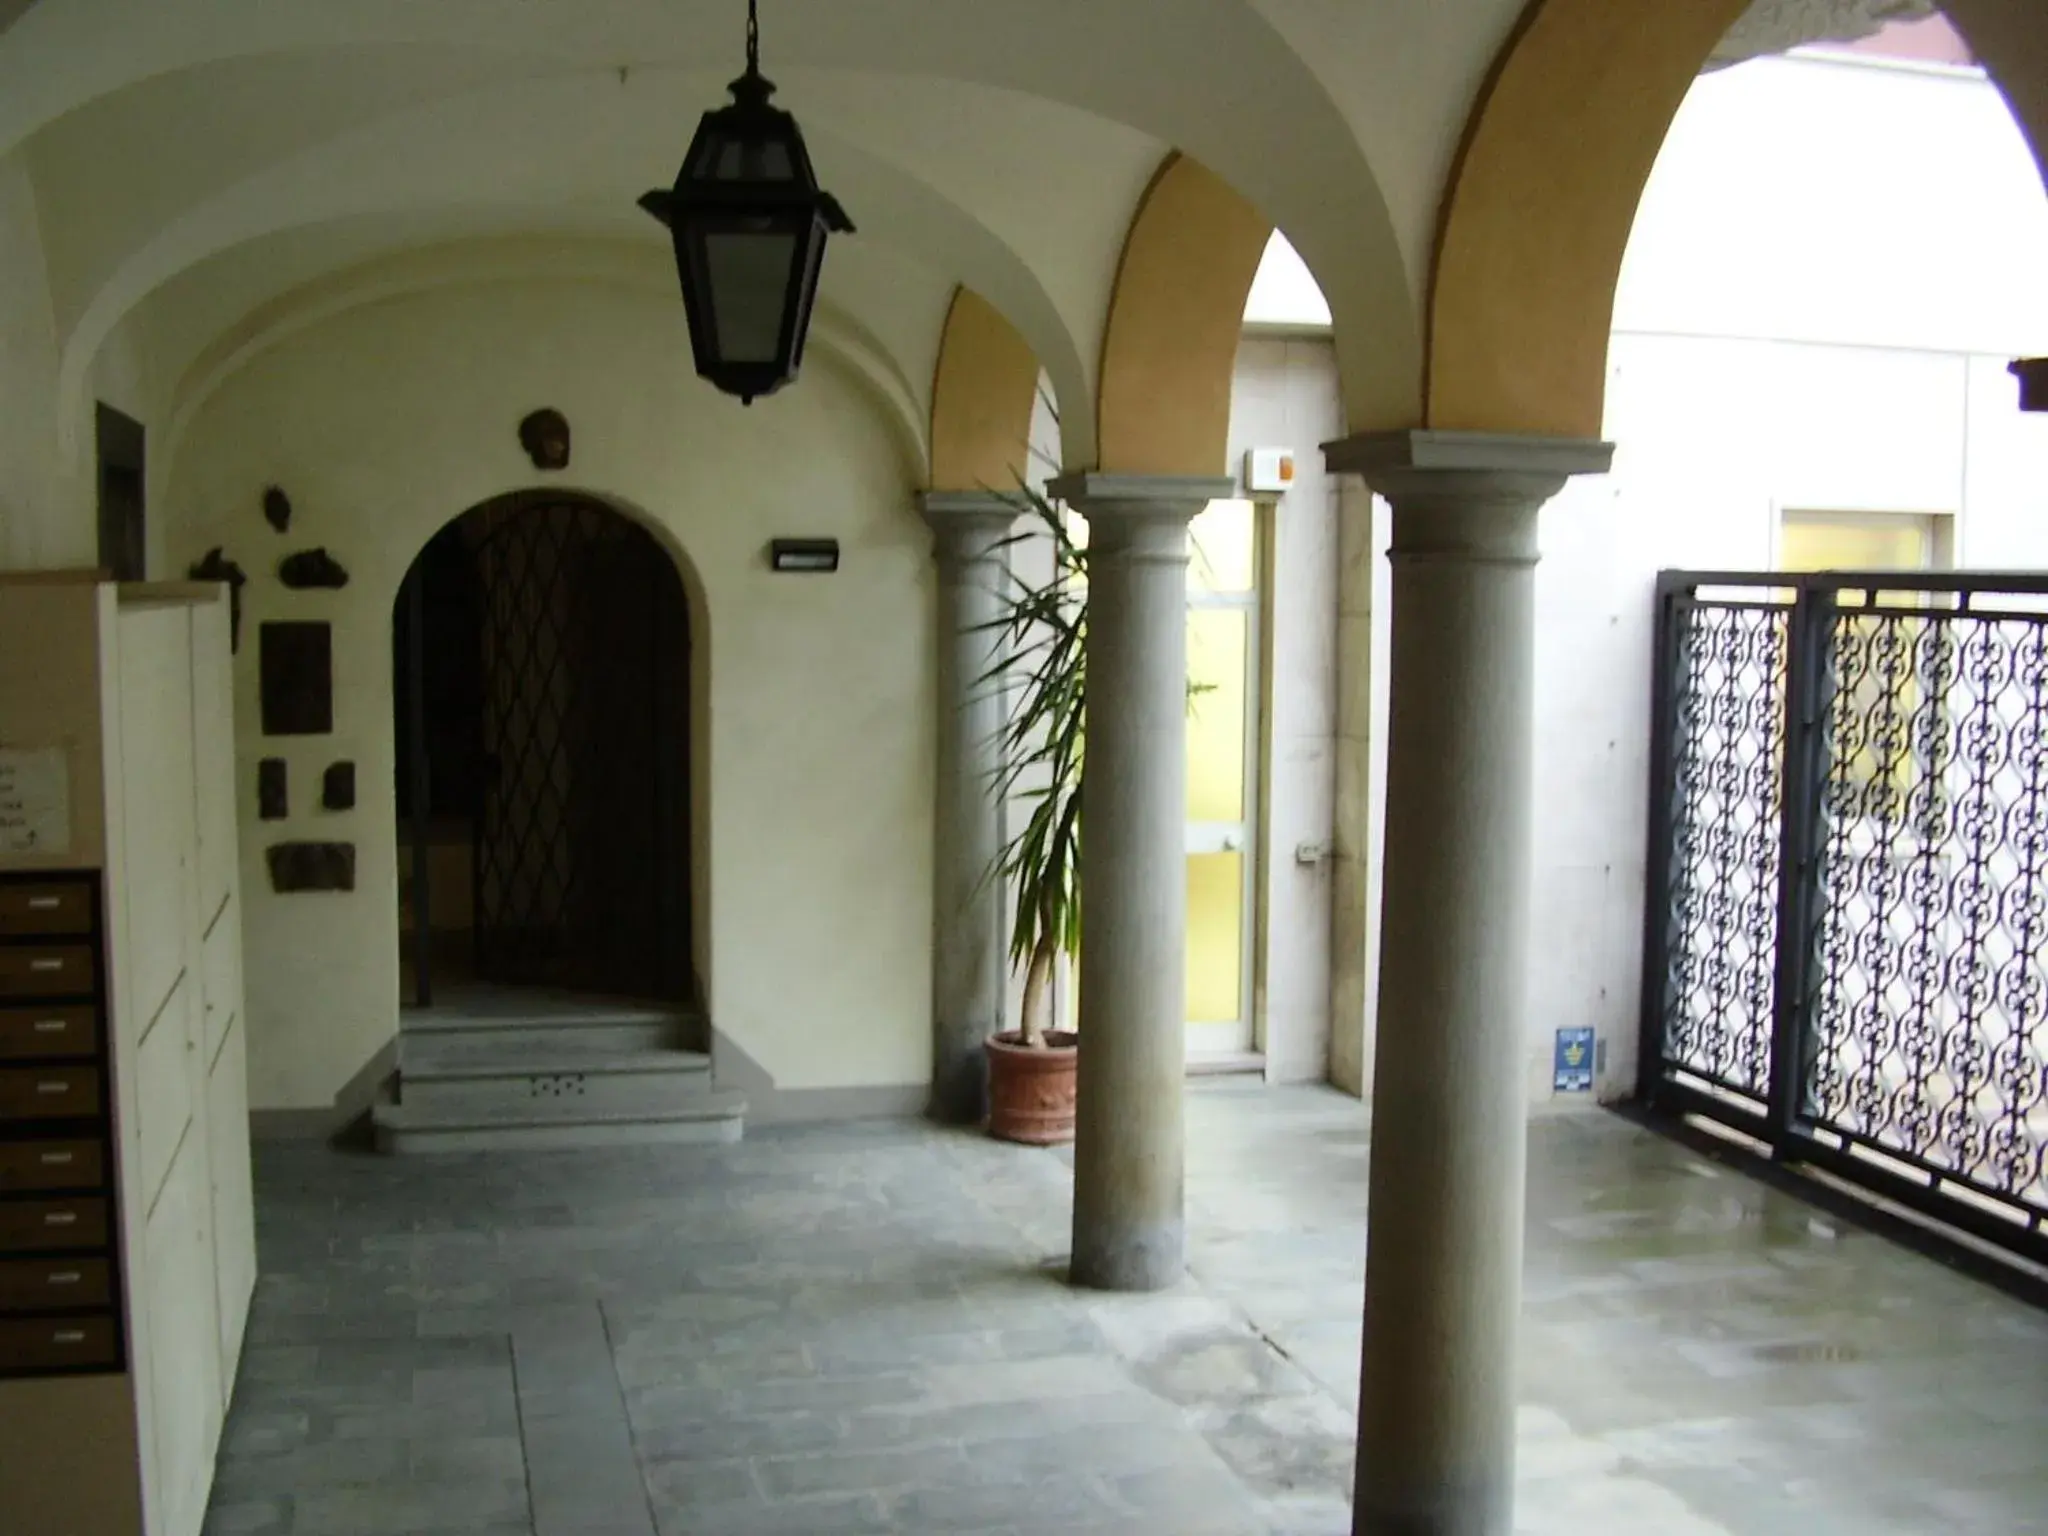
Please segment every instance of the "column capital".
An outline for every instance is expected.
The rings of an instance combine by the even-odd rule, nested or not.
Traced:
[[[1018,494],[992,491],[945,491],[933,490],[918,493],[918,509],[928,525],[943,538],[955,534],[965,537],[999,535],[1007,531],[1027,509]]]
[[[1609,472],[1615,445],[1593,440],[1532,435],[1410,429],[1357,434],[1321,445],[1330,472],[1358,474],[1374,491],[1395,502],[1408,492],[1428,492],[1439,486],[1453,487],[1468,497],[1548,500],[1572,477]]]
[[[1414,429],[1359,434],[1322,445],[1331,472],[1355,474],[1395,508],[1393,559],[1423,558],[1531,564],[1536,560],[1536,520],[1541,508],[1575,476],[1606,473],[1611,467],[1614,445],[1600,441],[1542,436]]]
[[[1067,502],[1094,523],[1112,518],[1134,522],[1188,523],[1212,501],[1234,495],[1236,482],[1227,476],[1142,475],[1081,471],[1062,475],[1047,485],[1048,494]]]

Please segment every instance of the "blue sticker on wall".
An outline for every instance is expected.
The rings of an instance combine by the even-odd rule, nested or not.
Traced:
[[[1586,1027],[1561,1029],[1556,1032],[1554,1064],[1554,1089],[1558,1092],[1589,1092],[1593,1086],[1595,1045],[1595,1029]]]

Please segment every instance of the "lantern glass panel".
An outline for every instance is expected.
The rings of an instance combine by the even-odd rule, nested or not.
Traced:
[[[789,183],[797,180],[795,163],[787,141],[771,139],[712,137],[698,157],[691,174],[694,180],[718,183]]]
[[[704,236],[705,268],[719,357],[725,362],[770,364],[778,361],[798,237],[788,230],[708,230]]]

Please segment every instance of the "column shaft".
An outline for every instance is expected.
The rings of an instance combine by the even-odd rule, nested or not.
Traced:
[[[925,513],[935,530],[938,571],[938,696],[934,902],[933,1070],[928,1114],[944,1124],[980,1124],[987,1112],[987,1070],[983,1042],[1002,1027],[1005,974],[1002,922],[1003,886],[994,866],[1001,849],[1002,811],[996,792],[1005,722],[1001,685],[989,676],[1004,653],[1005,639],[991,628],[1001,616],[1004,573],[1001,544],[1015,518],[1014,508],[997,495],[933,496],[925,497]]]
[[[1366,1331],[1362,1371],[1357,1531],[1375,1536],[1506,1536],[1512,1527],[1515,1331],[1521,1259],[1526,1107],[1523,1092],[1530,816],[1533,560],[1401,551],[1402,508],[1396,503],[1382,969],[1373,1103]],[[1533,533],[1534,506],[1521,519]]]
[[[1392,627],[1381,975],[1372,1109],[1369,1228],[1354,1529],[1358,1536],[1509,1536],[1513,1529],[1516,1344],[1525,1202],[1527,965],[1531,867],[1534,593],[1538,512],[1571,473],[1606,467],[1606,446],[1414,432],[1331,445],[1332,468],[1356,468],[1394,507]]]
[[[1071,1277],[1076,1284],[1111,1290],[1150,1290],[1177,1284],[1184,1271],[1184,1140],[1182,1100],[1185,1056],[1187,601],[1188,524],[1214,496],[1228,494],[1228,480],[1084,476],[1061,485],[1088,518],[1090,543],[1081,885],[1080,1044]]]

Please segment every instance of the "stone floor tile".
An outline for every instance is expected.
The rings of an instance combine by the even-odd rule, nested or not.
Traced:
[[[294,1502],[288,1494],[245,1496],[217,1485],[202,1531],[202,1536],[290,1536],[293,1530]]]
[[[658,1536],[827,1536],[894,1536],[898,1529],[874,1495],[851,1496],[779,1503],[751,1500],[684,1510],[656,1501]]]
[[[1189,1281],[1157,1296],[1107,1297],[1065,1285],[1070,1160],[915,1123],[773,1129],[736,1146],[391,1160],[271,1142],[257,1149],[260,1287],[205,1536],[897,1536],[1336,1535],[1347,1532],[1370,1144],[1363,1106],[1321,1090],[1215,1083],[1189,1093]],[[1611,1117],[1580,1112],[1532,1123],[1518,1514],[1519,1536],[1698,1536],[2048,1533],[2048,1466],[2038,1452],[2048,1409],[2048,1318]]]
[[[956,1446],[944,1445],[891,1450],[816,1452],[800,1456],[761,1459],[752,1466],[763,1493],[773,1501],[829,1495],[889,1493],[921,1487],[953,1485],[965,1480],[966,1464]]]
[[[1122,1513],[1100,1485],[1082,1473],[1071,1469],[1022,1482],[1002,1481],[913,1489],[883,1501],[894,1529],[907,1533],[946,1534],[1027,1526],[1062,1530],[1120,1517]]]
[[[804,1411],[758,1417],[676,1421],[641,1415],[633,1420],[632,1431],[637,1454],[648,1467],[660,1462],[712,1462],[741,1458],[800,1455],[844,1445],[843,1421],[835,1415]]]

